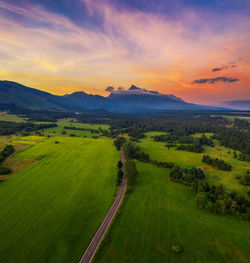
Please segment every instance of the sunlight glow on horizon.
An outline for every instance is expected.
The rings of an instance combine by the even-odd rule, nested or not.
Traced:
[[[181,18],[175,19],[166,14],[152,13],[141,10],[124,8],[120,9],[109,1],[99,1],[79,0],[79,4],[85,11],[83,20],[90,22],[80,24],[64,14],[53,12],[45,7],[29,2],[23,7],[13,3],[0,2],[0,79],[12,80],[34,88],[60,95],[77,91],[82,91],[95,94],[106,95],[105,88],[109,86],[130,88],[131,83],[144,88],[178,96],[189,102],[208,104],[217,104],[222,101],[236,99],[250,99],[250,18],[244,14],[231,14],[220,15],[212,14],[208,11],[198,12],[194,9],[183,8]],[[240,81],[230,82],[219,80],[212,84],[205,80],[217,77],[236,78]],[[200,84],[194,83],[195,79],[205,79],[204,83]],[[101,26],[93,22],[94,19],[101,21]]]

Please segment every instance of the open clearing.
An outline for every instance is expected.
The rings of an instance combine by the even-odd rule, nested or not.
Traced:
[[[214,214],[201,210],[196,206],[194,194],[188,187],[169,181],[168,175],[170,170],[148,164],[137,162],[137,169],[139,173],[135,187],[127,196],[121,210],[94,261],[96,263],[126,263],[148,263],[157,262],[180,263],[229,263],[239,263],[249,262],[250,255],[249,228],[249,223],[229,216],[223,216]],[[175,254],[170,248],[176,244],[180,244],[183,250],[180,254]]]
[[[44,130],[46,134],[47,133],[53,134],[57,135],[62,134],[63,129],[67,135],[72,135],[82,137],[92,138],[94,136],[100,136],[101,134],[101,132],[93,133],[90,132],[92,131],[88,131],[69,129],[65,129],[62,127],[66,126],[70,126],[78,128],[91,129],[98,131],[100,127],[103,130],[107,130],[109,129],[109,125],[101,124],[78,123],[60,122],[57,122],[58,127],[50,128]]]
[[[250,123],[250,117],[248,116],[239,116],[231,115],[233,116],[225,115],[210,115],[213,117],[223,117],[228,119],[232,121],[236,118],[239,119],[244,119],[249,121]]]
[[[160,161],[172,162],[181,167],[199,167],[204,170],[205,173],[209,182],[216,185],[221,184],[230,190],[235,190],[239,191],[244,194],[245,194],[250,190],[250,186],[243,186],[235,176],[240,176],[245,175],[247,170],[250,169],[250,163],[241,161],[233,157],[233,150],[222,146],[220,146],[219,142],[215,140],[215,147],[205,146],[205,153],[196,153],[178,150],[177,151],[174,147],[169,149],[165,147],[166,143],[164,142],[155,142],[151,136],[159,135],[159,133],[151,132],[146,134],[146,138],[141,139],[139,145],[143,151],[149,154],[152,159]],[[206,164],[201,161],[204,154],[208,154],[213,158],[220,158],[228,162],[232,165],[232,171],[224,171],[218,170],[209,165]],[[230,154],[227,153],[230,149]],[[197,133],[195,136],[199,136]]]
[[[9,121],[20,122],[25,121],[24,118],[22,118],[18,116],[13,114],[9,114],[6,112],[1,112],[0,110],[0,121]]]
[[[89,242],[99,226],[113,201],[116,187],[117,162],[120,158],[119,153],[115,148],[111,139],[93,139],[73,138],[62,136],[48,138],[32,136],[18,139],[15,143],[26,142],[34,145],[30,148],[19,153],[13,157],[38,160],[37,162],[14,176],[0,183],[0,248],[1,262],[8,263],[16,262],[21,263],[34,262],[38,263],[51,262],[78,262]]]

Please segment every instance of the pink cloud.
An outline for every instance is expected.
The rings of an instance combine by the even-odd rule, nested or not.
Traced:
[[[216,21],[204,24],[204,17],[209,14],[198,14],[191,10],[183,14],[182,19],[175,21],[167,17],[138,11],[119,10],[105,1],[98,1],[82,0],[88,11],[90,16],[102,17],[103,27],[92,30],[84,26],[77,25],[67,17],[50,12],[39,6],[29,5],[23,9],[0,1],[0,8],[4,11],[0,18],[0,53],[5,54],[6,59],[0,60],[0,67],[4,68],[6,72],[27,73],[37,75],[55,77],[55,80],[65,76],[68,78],[67,85],[73,87],[78,86],[81,81],[88,86],[103,91],[108,86],[128,86],[131,81],[146,88],[157,89],[167,93],[183,94],[185,99],[194,98],[190,95],[194,90],[199,89],[195,94],[197,101],[201,98],[205,101],[211,92],[207,86],[202,89],[188,83],[195,79],[205,78],[216,77],[211,71],[216,65],[220,65],[232,58],[243,56],[242,67],[229,69],[241,80],[238,84],[243,95],[249,94],[244,85],[249,85],[246,75],[250,73],[239,69],[244,68],[249,68],[249,62],[246,58],[249,54],[250,33],[249,32],[250,22],[249,18],[239,16],[223,18],[225,25],[222,31],[217,30]],[[20,16],[18,22],[6,13],[11,12]],[[58,87],[53,89],[55,93],[63,82],[58,81]],[[233,88],[229,95],[240,91]],[[16,80],[22,81],[20,73]],[[44,78],[50,88],[49,79]],[[35,78],[31,78],[35,85]],[[218,86],[223,91],[224,87]],[[53,81],[54,86],[57,81]],[[199,28],[194,27],[198,24]]]

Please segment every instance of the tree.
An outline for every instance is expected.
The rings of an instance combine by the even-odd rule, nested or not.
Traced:
[[[119,136],[114,140],[115,147],[116,145],[117,150],[120,150],[122,146],[126,141],[127,140],[123,137]]]
[[[126,177],[127,175],[128,184],[133,185],[135,184],[137,173],[136,165],[134,161],[130,160],[127,160],[124,167],[125,173]]]
[[[117,175],[117,184],[120,185],[122,181],[123,173],[122,169],[119,169]]]
[[[122,161],[120,159],[117,164],[118,169],[122,169],[123,165]]]

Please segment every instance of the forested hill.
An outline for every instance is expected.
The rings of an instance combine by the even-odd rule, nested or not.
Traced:
[[[85,110],[104,110],[112,112],[132,112],[130,113],[144,112],[168,110],[214,110],[222,108],[211,107],[188,103],[177,97],[171,94],[171,95],[160,94],[160,93],[139,88],[133,85],[128,90],[112,91],[108,97],[97,95],[88,94],[84,92],[77,92],[61,96],[55,95],[22,85],[18,83],[10,81],[0,81],[0,106],[6,106],[4,107],[12,106],[30,109],[46,110],[51,109],[74,110],[78,111]]]

